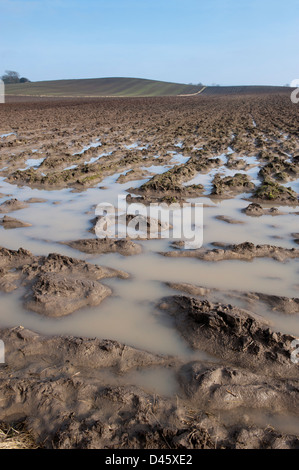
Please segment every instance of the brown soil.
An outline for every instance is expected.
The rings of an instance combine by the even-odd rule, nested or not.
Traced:
[[[73,248],[86,253],[93,254],[110,253],[117,252],[125,256],[135,255],[140,253],[142,249],[140,245],[135,243],[130,240],[126,239],[121,239],[117,240],[108,238],[101,239],[85,239],[67,242],[63,243]]]
[[[206,261],[213,261],[213,262],[225,260],[242,260],[249,261],[255,258],[264,258],[262,257],[272,258],[278,261],[283,261],[290,259],[299,258],[299,250],[294,248],[289,249],[271,245],[254,245],[253,243],[245,242],[237,245],[222,244],[223,248],[208,250],[203,248],[196,250],[177,250],[160,253],[163,255],[169,257],[192,257]],[[179,244],[173,244],[177,247]]]
[[[29,206],[25,203],[16,199],[11,199],[4,202],[0,205],[0,213],[9,213],[14,211],[23,209]]]
[[[0,331],[1,336],[6,346],[6,365],[0,365],[0,385],[3,411],[2,418],[5,422],[16,423],[29,429],[36,446],[47,448],[86,448],[177,449],[298,448],[299,442],[296,436],[281,433],[272,428],[264,428],[239,420],[243,410],[254,409],[264,412],[275,407],[278,412],[294,411],[298,406],[298,368],[290,366],[284,357],[289,339],[265,332],[263,325],[252,319],[250,337],[240,337],[235,333],[248,332],[247,317],[238,312],[238,325],[227,328],[225,321],[229,319],[229,312],[219,320],[195,323],[191,331],[188,325],[198,321],[198,305],[193,302],[189,321],[184,314],[181,318],[190,336],[189,341],[196,342],[196,337],[211,349],[217,341],[217,328],[221,328],[230,345],[234,344],[238,349],[239,362],[243,363],[246,357],[251,366],[257,355],[263,368],[263,374],[228,364],[192,361],[182,364],[175,358],[155,355],[129,347],[115,341],[68,337],[45,337],[20,327]],[[110,386],[111,375],[124,379],[129,371],[157,366],[168,367],[176,371],[181,390],[176,399],[148,393],[137,387],[120,385]],[[278,340],[284,340],[285,349],[281,354],[277,349]],[[230,421],[220,416],[220,411],[230,410]],[[174,302],[185,309],[187,304],[183,298]],[[273,366],[272,354],[276,354],[276,359],[282,367]],[[205,335],[209,332],[213,335],[206,342]],[[230,358],[238,358],[234,351]],[[249,344],[252,337],[255,345]]]
[[[271,215],[273,216],[282,215],[285,214],[277,209],[278,208],[273,207],[269,209],[268,208],[264,208],[259,204],[255,203],[251,203],[242,211],[248,215],[254,217],[259,217],[263,215]]]
[[[27,227],[32,226],[32,224],[24,222],[8,216],[4,216],[1,220],[0,218],[0,226],[1,224],[4,228],[5,229],[12,229],[16,228]]]
[[[67,315],[85,306],[97,305],[106,297],[111,294],[111,290],[98,281],[102,279],[117,276],[123,278],[129,277],[126,273],[86,263],[85,261],[78,260],[57,254],[50,254],[46,257],[42,256],[38,257],[28,251],[21,249],[17,251],[0,248],[0,259],[1,279],[0,288],[7,292],[17,289],[21,284],[27,288],[24,297],[24,307],[43,315],[54,317],[59,317]]]
[[[170,282],[166,284],[173,289],[190,294],[192,296],[197,296],[207,298],[213,302],[218,302],[225,294],[225,297],[230,298],[232,302],[240,299],[246,304],[248,309],[252,310],[256,310],[256,306],[257,302],[262,302],[268,305],[272,311],[276,311],[281,314],[294,315],[299,315],[299,298],[289,298],[289,297],[273,295],[257,292],[223,291],[213,288],[213,289],[186,283],[174,283]]]
[[[258,312],[260,303],[274,311],[286,315],[298,315],[298,299],[255,292],[222,291],[201,286],[176,283],[168,286],[188,293],[162,299],[156,313],[162,321],[171,318],[178,331],[193,350],[208,353],[208,360],[158,355],[107,339],[66,336],[44,336],[19,326],[0,330],[0,338],[5,344],[5,364],[0,364],[1,428],[12,425],[19,429],[28,429],[35,446],[49,448],[139,448],[188,449],[299,448],[299,436],[284,433],[272,427],[257,424],[253,413],[298,417],[299,366],[291,361],[293,336],[276,331]],[[45,189],[71,188],[78,192],[94,186],[104,189],[103,178],[120,173],[116,182],[120,184],[142,178],[147,179],[138,189],[132,187],[127,202],[184,202],[186,198],[203,196],[203,185],[185,185],[198,174],[206,174],[213,170],[214,178],[210,196],[218,200],[245,193],[251,203],[244,211],[249,216],[282,215],[275,206],[279,204],[298,205],[298,194],[285,186],[298,179],[298,108],[291,103],[288,92],[226,95],[210,90],[205,94],[189,97],[73,99],[46,99],[21,97],[0,107],[0,132],[14,134],[0,139],[0,174],[13,184]],[[0,247],[0,289],[7,293],[19,289],[24,307],[40,315],[59,317],[70,314],[80,308],[100,304],[112,291],[101,282],[109,277],[129,278],[127,273],[55,253],[39,257],[22,248],[16,251]],[[271,258],[280,262],[299,258],[299,250],[267,245],[215,243],[216,249],[183,250],[181,242],[172,244],[175,250],[160,254],[171,257],[193,257],[206,261],[236,260],[250,261],[256,258]],[[176,396],[164,396],[130,384],[129,374],[153,369],[160,368],[173,372],[179,388]],[[88,239],[65,242],[71,247],[89,254],[119,253],[125,256],[141,253],[141,245],[130,240]],[[251,168],[244,158],[254,156],[258,161],[260,186],[241,172],[228,177],[223,174],[223,167],[245,172]],[[0,206],[0,212],[4,214],[46,201],[40,198],[31,198],[23,202],[16,199],[5,200]],[[4,215],[0,222],[6,228],[19,227],[23,222]],[[176,152],[189,159],[186,163],[173,165],[171,161]],[[39,166],[24,169],[29,158],[44,159]],[[243,221],[219,214],[216,218],[230,224],[237,224]],[[168,170],[161,174],[150,173],[151,165],[163,165]],[[293,240],[298,243],[299,233],[292,233]],[[219,158],[224,153],[228,160]]]
[[[80,190],[100,183],[106,176],[130,170],[127,174],[119,177],[119,183],[147,175],[139,166],[168,165],[172,157],[171,152],[178,152],[190,159],[184,164],[178,164],[163,174],[150,176],[150,181],[134,192],[156,200],[173,198],[177,200],[202,194],[202,187],[182,185],[199,172],[205,173],[224,164],[217,156],[226,152],[229,146],[240,156],[256,156],[262,166],[259,176],[263,184],[252,197],[257,201],[262,200],[292,204],[298,204],[297,195],[283,187],[280,183],[298,178],[297,120],[297,108],[293,106],[286,93],[262,94],[254,96],[220,95],[216,97],[200,95],[189,97],[73,99],[35,99],[6,104],[0,111],[0,121],[6,122],[4,132],[13,131],[13,135],[0,139],[1,155],[0,159],[7,168],[2,173],[9,181],[34,187],[51,188],[73,187]],[[237,192],[254,191],[252,184],[244,175],[224,178],[220,174],[215,176],[213,193],[221,197],[230,197]],[[33,158],[45,158],[40,166],[22,171],[31,148]],[[249,166],[230,155],[226,167],[245,169]],[[101,159],[89,164],[84,163],[102,153]],[[184,142],[180,150],[173,144],[179,141]],[[282,126],[289,139],[281,138]],[[126,145],[135,143],[136,147],[127,149]],[[286,161],[286,155],[291,155],[290,161]],[[72,169],[64,169],[73,165],[78,165]],[[118,114],[121,106],[121,120]],[[96,144],[85,150],[91,143]],[[280,122],[283,114],[284,122]]]
[[[174,316],[178,330],[190,344],[193,348],[203,350],[224,361],[228,364],[248,369],[267,376],[287,377],[298,380],[299,376],[298,367],[290,359],[292,348],[291,344],[295,337],[271,331],[263,318],[251,312],[229,305],[225,305],[183,296],[166,297],[159,307]]]
[[[219,215],[215,217],[217,219],[225,222],[231,224],[244,224],[244,222],[233,218],[228,216],[220,215]]]

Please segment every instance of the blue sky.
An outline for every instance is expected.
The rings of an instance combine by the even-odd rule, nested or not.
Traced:
[[[299,0],[201,0],[0,0],[0,75],[6,70],[15,70],[32,81],[75,78],[117,77],[138,77],[185,83],[219,84],[223,85],[258,84],[284,85],[299,77]]]

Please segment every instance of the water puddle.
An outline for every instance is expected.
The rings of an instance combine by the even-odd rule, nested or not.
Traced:
[[[100,141],[100,138],[98,138],[97,137],[96,142],[93,142],[88,145],[84,147],[83,148],[81,151],[73,153],[73,156],[79,155],[83,155],[85,152],[91,148],[96,148],[103,145],[102,144]]]
[[[227,153],[216,156],[210,158],[211,160],[216,159],[220,159],[223,164],[219,167],[215,168],[210,171],[206,173],[199,173],[194,177],[190,180],[182,184],[187,187],[192,185],[196,185],[200,184],[204,186],[204,190],[203,194],[206,195],[210,194],[213,188],[213,181],[214,177],[218,174],[222,177],[232,177],[239,173],[247,175],[250,179],[256,186],[262,183],[258,177],[260,169],[259,162],[255,156],[248,157],[244,156],[234,157],[238,160],[244,160],[245,163],[251,167],[245,170],[241,169],[231,169],[227,167],[228,159],[227,155],[231,155],[235,152],[229,147]]]
[[[63,169],[63,171],[74,169],[78,167],[79,166],[75,164],[73,165],[72,165]]]
[[[178,153],[174,153],[174,155],[170,161],[171,164],[184,164],[188,162],[190,158],[191,157],[186,157],[181,154]]]
[[[182,148],[184,144],[184,143],[185,142],[181,141],[177,143],[176,142],[175,147]]]
[[[2,139],[12,135],[16,135],[15,134],[14,132],[9,132],[11,133],[6,133],[0,134],[0,138]]]
[[[26,160],[25,165],[26,163],[26,167],[22,169],[20,169],[20,171],[24,171],[31,168],[36,169],[40,166],[45,159],[44,157],[42,158],[37,159],[33,159],[31,158]]]
[[[282,263],[269,259],[256,259],[251,262],[229,261],[210,263],[190,258],[167,258],[158,253],[172,250],[170,239],[137,241],[142,245],[142,254],[126,257],[114,253],[103,255],[87,255],[58,242],[95,236],[89,232],[95,215],[95,207],[100,203],[106,202],[117,205],[119,194],[125,194],[129,188],[137,188],[149,179],[141,179],[121,184],[117,183],[119,176],[127,174],[128,170],[107,177],[96,187],[88,189],[80,193],[67,189],[49,191],[11,185],[0,177],[0,193],[24,201],[33,198],[45,199],[44,203],[34,203],[9,215],[32,224],[32,226],[6,231],[0,226],[1,246],[12,249],[25,248],[37,255],[47,255],[52,252],[56,252],[130,273],[128,280],[111,279],[102,281],[111,287],[113,294],[96,307],[83,308],[69,316],[58,319],[43,317],[22,307],[22,290],[8,294],[0,293],[0,322],[2,327],[21,325],[44,334],[72,335],[113,339],[129,345],[155,353],[178,356],[186,359],[215,360],[204,353],[191,351],[187,343],[176,329],[173,320],[156,307],[162,297],[181,293],[166,286],[167,282],[186,283],[223,290],[223,299],[230,303],[234,302],[224,292],[232,290],[298,297],[298,260],[292,260]],[[219,200],[203,197],[188,200],[204,204],[204,247],[213,248],[212,242],[239,243],[249,241],[258,244],[275,244],[288,248],[296,247],[291,233],[297,231],[294,213],[298,208],[283,206],[278,208],[284,215],[275,216],[249,217],[242,211],[250,202],[243,199],[246,195],[242,194],[233,199]],[[177,390],[173,372],[157,368],[125,375],[127,382],[168,395]],[[238,173],[245,173],[257,181],[259,165],[255,156],[232,156],[236,160],[241,159],[251,166],[245,171],[226,168],[228,157],[235,152],[229,147],[227,153],[220,155],[222,165],[206,174],[200,174],[184,185],[203,183],[206,195],[212,188],[212,181],[216,173],[223,172],[223,176],[232,176]],[[285,316],[265,308],[261,313],[272,322],[274,329],[299,336],[299,323],[296,316]],[[169,165],[141,167],[152,173],[161,174],[169,169]],[[171,163],[185,164],[189,158],[174,152]],[[227,216],[244,223],[233,225],[217,219],[219,215]],[[25,164],[35,169],[45,159],[28,159]],[[104,153],[84,162],[89,165],[108,153]],[[102,145],[98,141],[87,147]],[[136,143],[130,148],[137,148],[140,143]],[[299,185],[297,181],[286,185]],[[88,147],[79,153],[84,154]],[[6,200],[4,195],[0,202]]]
[[[281,185],[287,188],[290,188],[297,193],[299,193],[299,179],[295,179],[297,180],[287,182]]]
[[[85,161],[84,163],[85,165],[93,163],[97,161],[101,158],[105,156],[108,156],[112,154],[114,152],[110,151],[112,152],[104,153],[103,153],[99,155],[96,157],[92,157],[89,161]]]
[[[219,416],[229,425],[234,424],[239,422],[240,424],[244,423],[244,417],[246,420],[248,426],[259,426],[264,429],[268,427],[273,428],[279,432],[291,435],[299,435],[299,417],[286,413],[277,413],[274,409],[272,413],[264,410],[260,410],[244,408],[240,408],[239,410],[221,411],[218,412]]]
[[[168,170],[173,167],[169,165],[165,166],[161,165],[162,166],[156,165],[152,165],[148,167],[147,167],[144,166],[140,168],[143,170],[149,171],[147,172],[157,174],[162,174],[168,171]]]
[[[143,150],[148,149],[149,145],[150,144],[148,144],[144,146],[140,146],[140,143],[138,142],[134,142],[134,143],[126,145],[125,146],[126,149],[128,150],[132,150],[134,149],[139,150]]]

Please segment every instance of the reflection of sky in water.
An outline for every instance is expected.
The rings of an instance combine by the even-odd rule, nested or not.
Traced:
[[[182,142],[184,141],[181,141],[177,143],[176,142],[175,147],[177,147],[182,148],[184,143]]]
[[[297,193],[298,196],[299,192],[299,179],[296,179],[296,180],[285,183],[282,185],[288,188],[290,187],[291,189]]]
[[[183,164],[187,163],[190,158],[191,157],[186,157],[181,154],[177,153],[178,154],[174,154],[173,158],[170,161],[170,163],[179,164]]]
[[[151,165],[153,166],[145,167],[146,166],[140,168],[143,170],[146,170],[151,173],[160,174],[162,174],[168,171],[171,167],[172,166],[155,165]]]
[[[0,134],[0,138],[4,138],[12,135],[16,135],[15,134],[14,132],[12,132],[8,133]]]
[[[22,169],[20,169],[20,171],[24,171],[30,168],[38,168],[45,159],[46,158],[40,158],[38,159],[27,159],[25,163],[26,164],[26,168]]]
[[[110,151],[112,152],[104,153],[103,153],[97,156],[98,157],[93,157],[88,161],[84,161],[85,165],[88,164],[89,164],[93,163],[97,161],[101,158],[105,156],[108,156],[112,154],[114,152]]]
[[[79,166],[75,164],[73,165],[72,165],[68,167],[64,168],[64,170],[62,171],[74,169],[78,167]]]
[[[140,146],[138,142],[134,142],[134,143],[126,145],[125,146],[126,149],[129,150],[136,149],[141,150],[148,149],[149,145],[148,144],[144,146]]]
[[[81,155],[85,152],[91,148],[96,148],[102,145],[100,141],[100,138],[98,138],[97,137],[96,142],[91,143],[83,148],[81,151],[73,153],[73,156],[77,155]]]

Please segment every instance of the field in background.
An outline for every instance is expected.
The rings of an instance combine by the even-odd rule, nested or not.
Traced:
[[[88,79],[66,80],[46,81],[12,84],[6,86],[6,95],[11,96],[80,97],[122,96],[126,97],[151,96],[168,96],[196,94],[202,90],[202,93],[206,95],[233,94],[250,94],[271,93],[286,92],[290,93],[290,87],[260,86],[233,86],[229,87],[215,86],[210,86],[206,88],[200,85],[189,85],[144,79],[132,78],[99,78],[97,79]]]
[[[235,95],[252,94],[257,95],[273,93],[275,94],[280,93],[291,93],[292,89],[290,87],[282,86],[210,86],[205,89],[202,93],[206,95]]]
[[[50,96],[71,97],[78,97],[82,96],[86,97],[113,96],[167,96],[196,93],[202,89],[202,86],[189,85],[144,79],[130,78],[100,78],[96,79],[87,79],[67,80],[45,81],[6,85],[6,94],[11,95]]]

